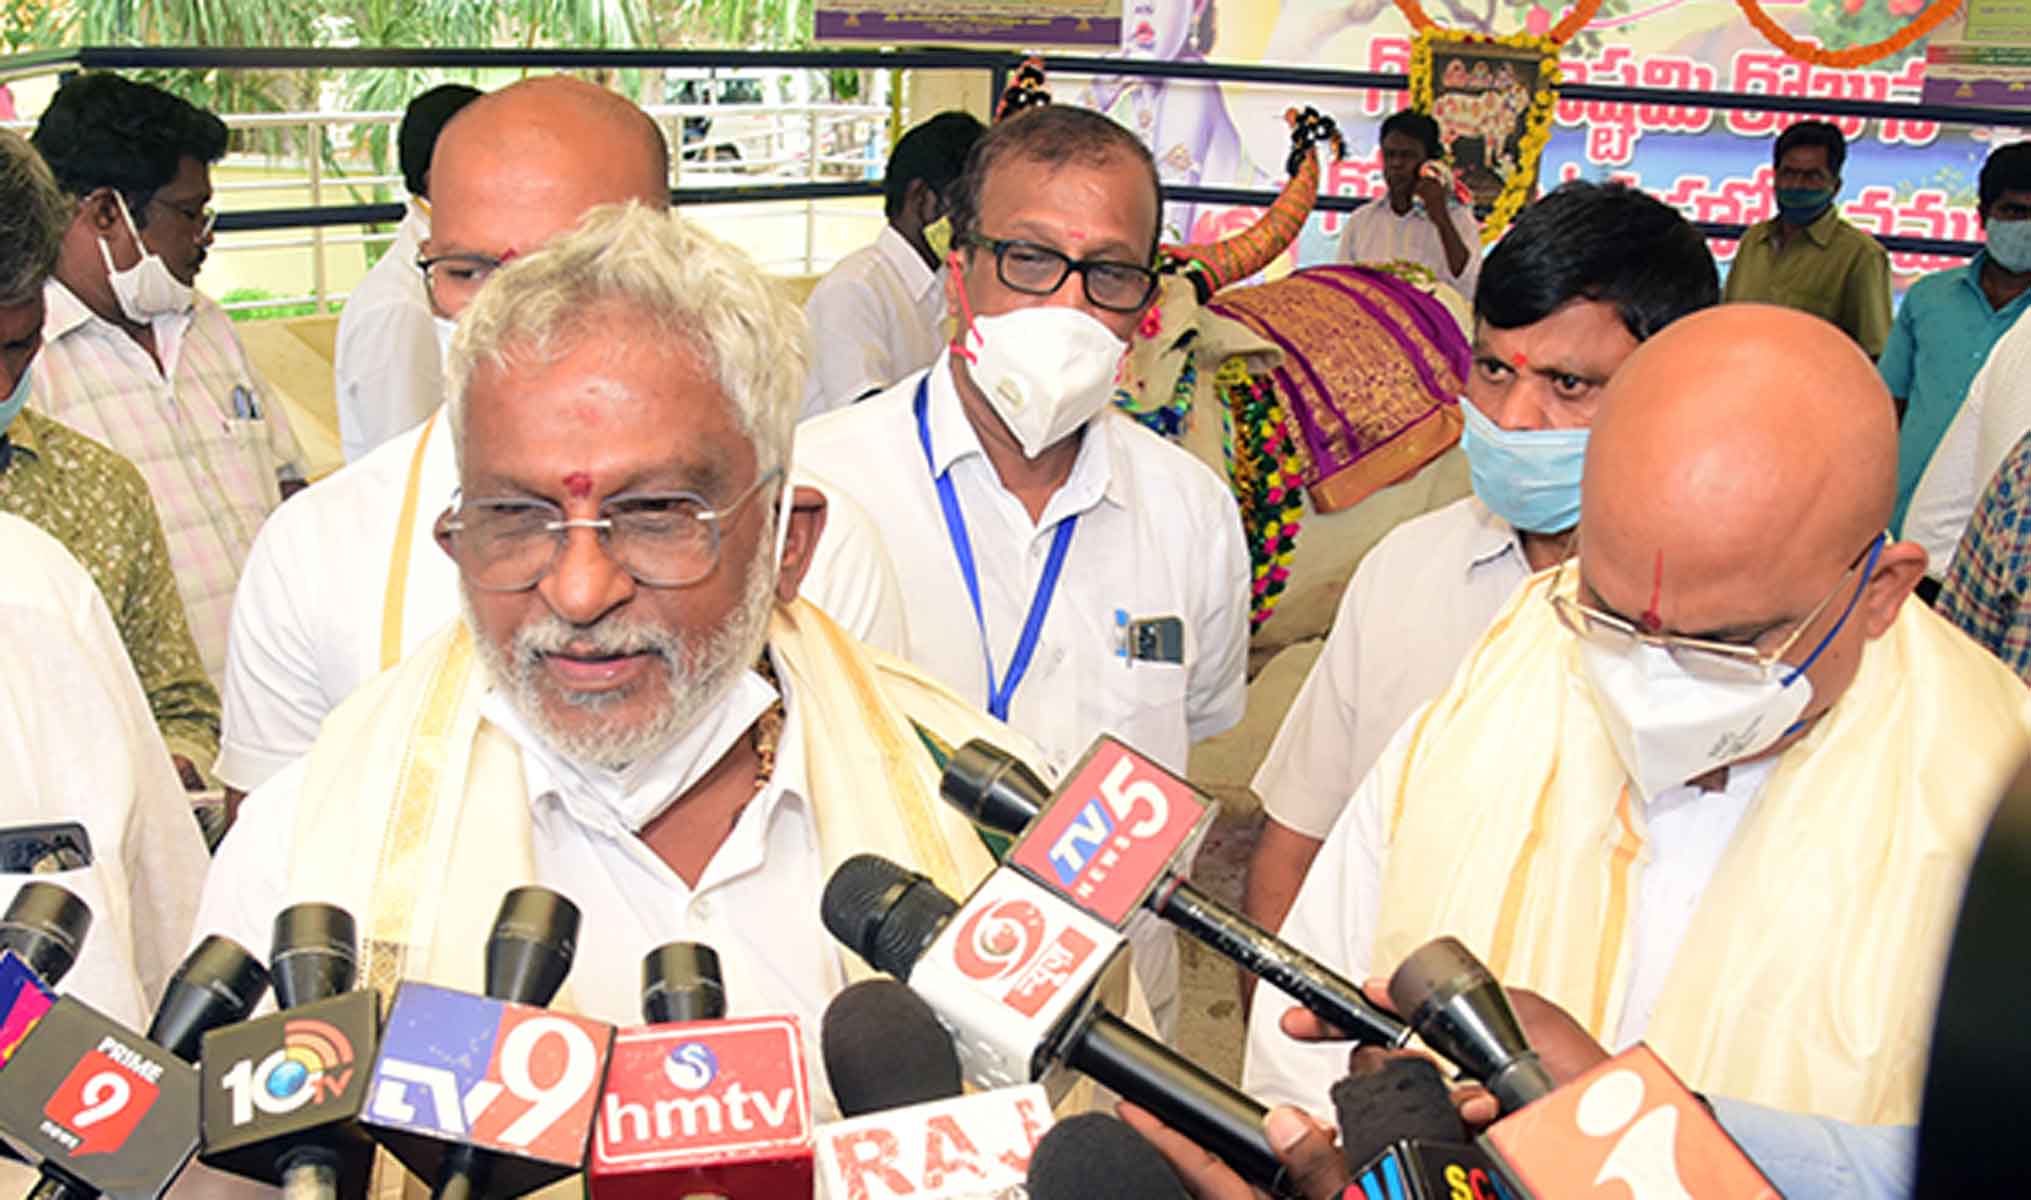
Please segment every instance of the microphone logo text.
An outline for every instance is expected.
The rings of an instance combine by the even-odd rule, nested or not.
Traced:
[[[162,1064],[108,1035],[94,1050],[84,1054],[45,1104],[40,1132],[62,1146],[72,1158],[118,1152],[158,1098]]]

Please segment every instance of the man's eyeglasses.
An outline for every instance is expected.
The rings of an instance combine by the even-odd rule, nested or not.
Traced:
[[[209,236],[215,225],[218,213],[215,209],[207,206],[191,207],[169,201],[158,196],[150,199],[150,204],[157,204],[181,217],[196,229],[196,239],[200,241]]]
[[[781,466],[764,472],[734,501],[716,510],[703,498],[690,492],[641,492],[616,495],[601,504],[597,519],[567,519],[557,505],[536,498],[464,499],[457,497],[436,524],[437,535],[448,548],[468,582],[483,591],[516,592],[534,587],[554,568],[569,529],[595,529],[605,552],[641,585],[664,588],[684,587],[709,577],[718,563],[722,526],[765,486],[783,475]]]
[[[1158,278],[1154,270],[1133,263],[1103,260],[1075,260],[1056,250],[1033,242],[968,236],[962,244],[990,251],[995,255],[998,279],[1007,288],[1030,295],[1050,295],[1057,291],[1071,272],[1080,273],[1086,299],[1097,307],[1116,312],[1137,312],[1147,303],[1158,287]]]
[[[1783,658],[1843,590],[1848,577],[1867,561],[1874,561],[1870,553],[1888,538],[1881,533],[1858,554],[1829,591],[1772,651],[1763,652],[1754,645],[1647,632],[1619,617],[1588,606],[1569,593],[1566,576],[1579,560],[1577,552],[1561,566],[1546,596],[1562,624],[1578,636],[1606,650],[1622,654],[1638,643],[1663,649],[1679,667],[1698,679],[1727,683],[1764,681],[1784,665]],[[1865,578],[1848,604],[1849,610],[1858,601]]]
[[[414,263],[424,276],[427,288],[436,307],[442,312],[457,312],[473,299],[492,273],[505,264],[503,259],[477,253],[460,253],[417,258]]]

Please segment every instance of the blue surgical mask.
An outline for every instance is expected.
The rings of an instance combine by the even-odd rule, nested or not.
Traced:
[[[2003,269],[2015,273],[2031,271],[2031,219],[2023,220],[1992,220],[1987,225],[1986,241],[1988,254]]]
[[[32,359],[30,364],[25,364],[16,382],[12,392],[4,402],[0,402],[0,434],[4,434],[23,409],[29,397],[30,389]]]
[[[1818,188],[1777,188],[1774,193],[1780,216],[1788,222],[1801,225],[1808,224],[1822,214],[1832,202],[1835,192],[1833,187]]]
[[[1461,407],[1465,421],[1462,444],[1469,463],[1473,492],[1498,516],[1523,532],[1558,533],[1576,527],[1580,514],[1582,468],[1589,434],[1588,429],[1507,430],[1494,423],[1469,400],[1462,397]]]

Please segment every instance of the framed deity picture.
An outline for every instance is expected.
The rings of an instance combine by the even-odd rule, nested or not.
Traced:
[[[1556,49],[1537,37],[1494,38],[1435,30],[1420,35],[1414,47],[1411,76],[1413,105],[1436,120],[1444,157],[1471,196],[1486,241],[1492,241],[1535,191],[1539,158],[1549,133],[1558,72]]]

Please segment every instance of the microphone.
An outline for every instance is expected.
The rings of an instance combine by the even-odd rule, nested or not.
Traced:
[[[1342,1078],[1330,1092],[1340,1121],[1342,1153],[1355,1178],[1344,1195],[1354,1198],[1384,1197],[1418,1200],[1516,1200],[1520,1195],[1495,1173],[1487,1153],[1470,1143],[1451,1102],[1446,1085],[1434,1064],[1424,1057],[1387,1058],[1378,1070]]]
[[[1440,938],[1413,952],[1390,980],[1390,996],[1428,1044],[1493,1091],[1505,1114],[1478,1140],[1508,1183],[1529,1196],[1599,1195],[1603,1184],[1623,1183],[1632,1194],[1686,1197],[1690,1200],[1777,1200],[1778,1193],[1696,1097],[1647,1046],[1639,1044],[1604,1061],[1562,1086],[1556,1087],[1527,1040],[1502,988],[1485,965],[1454,938]]]
[[[1262,1130],[1265,1108],[1106,1011],[1101,1002],[1126,987],[1126,941],[1115,929],[1012,870],[992,872],[962,908],[927,879],[877,856],[864,854],[844,862],[828,882],[820,907],[827,930],[872,966],[904,980],[929,1003],[949,1030],[970,1081],[984,1087],[1043,1081],[1048,1089],[1066,1083],[1062,1068],[1082,1073],[1142,1106],[1188,1138],[1220,1157],[1252,1182],[1269,1186],[1282,1169]]]
[[[71,996],[61,996],[21,1043],[0,1077],[0,1129],[16,1147],[40,1161],[42,1178],[30,1194],[38,1200],[85,1200],[98,1194],[158,1196],[176,1178],[198,1147],[199,1075],[194,1063],[201,1034],[213,1027],[244,1018],[267,990],[267,974],[251,954],[229,939],[211,935],[196,947],[175,970],[144,1039]]]
[[[1146,1139],[1117,1118],[1100,1112],[1078,1114],[1058,1123],[1041,1139],[1031,1160],[1026,1183],[1031,1200],[1189,1200],[1189,1194],[1161,1154]]]
[[[19,1043],[55,1002],[54,987],[74,964],[93,917],[87,905],[65,888],[39,880],[23,883],[0,918],[0,1067],[4,1067]]]
[[[677,942],[655,949],[643,961],[642,1007],[649,1024],[616,1032],[587,1173],[590,1200],[652,1200],[663,1197],[714,1197],[718,1200],[763,1200],[811,1193],[813,1173],[809,1092],[798,1021],[791,1015],[725,1019],[726,1002],[716,953],[700,943]]]
[[[371,1136],[420,1178],[434,1179],[437,1197],[512,1196],[535,1190],[577,1172],[584,1163],[603,1071],[614,1031],[610,1025],[544,1008],[564,981],[573,956],[580,913],[567,898],[542,887],[520,887],[504,896],[485,949],[485,997],[411,981],[399,985],[373,1067],[362,1124]]]
[[[365,1064],[372,1063],[379,1030],[379,998],[372,990],[355,990],[357,957],[354,919],[345,909],[325,904],[301,903],[280,911],[273,924],[270,971],[281,1012],[205,1033],[201,1068],[204,1162],[223,1171],[280,1187],[293,1200],[365,1195],[374,1148],[357,1124],[367,1093]]]
[[[949,758],[941,779],[941,794],[979,825],[1020,838],[1004,864],[1119,929],[1139,907],[1153,912],[1228,959],[1275,986],[1356,1041],[1400,1049],[1411,1032],[1404,1023],[1368,1002],[1357,986],[1190,883],[1188,854],[1216,811],[1215,803],[1188,783],[1116,739],[1102,735],[1055,795],[1017,758],[979,738],[968,742]]]
[[[985,1200],[1020,1193],[1035,1149],[1052,1121],[1049,1099],[1041,1085],[1031,1084],[962,1095],[961,1065],[947,1033],[925,1001],[892,978],[857,982],[834,997],[823,1018],[821,1043],[836,1099],[846,1119],[821,1126],[815,1136],[820,1195],[863,1200]]]

